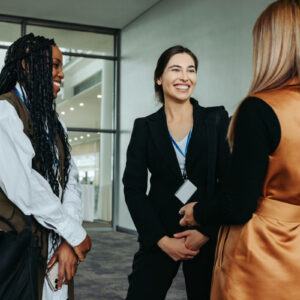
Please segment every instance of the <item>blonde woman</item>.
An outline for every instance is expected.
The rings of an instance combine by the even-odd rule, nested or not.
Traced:
[[[185,216],[180,220],[181,225],[189,225],[219,223],[226,224],[220,230],[215,263],[211,295],[211,300],[254,300],[278,300],[300,300],[299,276],[300,272],[300,116],[300,4],[297,0],[279,0],[268,6],[258,19],[253,30],[254,47],[252,83],[248,97],[241,103],[233,117],[228,135],[232,150],[232,164],[226,190],[216,196],[218,207],[207,209],[201,202],[189,204],[179,212]]]

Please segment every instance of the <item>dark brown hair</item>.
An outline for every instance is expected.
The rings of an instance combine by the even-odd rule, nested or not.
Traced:
[[[157,62],[156,68],[154,74],[154,86],[155,92],[158,98],[159,102],[164,103],[164,97],[163,90],[161,85],[158,85],[156,81],[161,77],[164,71],[166,66],[173,55],[181,53],[185,53],[191,56],[194,61],[196,72],[198,68],[198,60],[194,53],[190,50],[180,45],[176,45],[176,46],[171,47],[164,51],[159,58]]]

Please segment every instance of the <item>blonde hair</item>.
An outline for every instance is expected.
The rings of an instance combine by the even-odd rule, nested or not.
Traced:
[[[253,38],[253,70],[251,86],[248,95],[269,90],[282,88],[287,85],[289,81],[296,77],[300,78],[300,9],[299,0],[278,0],[267,7],[258,18],[252,32]],[[232,150],[234,140],[234,129],[237,115],[240,107],[244,100],[239,105],[234,114],[231,121],[228,132],[228,140]]]

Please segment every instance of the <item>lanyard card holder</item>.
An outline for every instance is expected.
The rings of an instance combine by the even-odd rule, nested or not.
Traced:
[[[183,176],[184,182],[179,188],[174,195],[184,204],[188,203],[187,202],[195,192],[196,192],[197,188],[191,181],[187,179],[186,166],[185,164],[184,167]],[[187,151],[191,136],[192,129],[191,129],[188,135],[185,150],[185,152],[182,151],[173,138],[171,134],[170,135],[171,140],[176,149],[177,149],[182,156],[183,156],[185,160],[186,158]]]
[[[176,192],[175,195],[183,204],[186,204],[187,202],[195,192],[196,192],[197,188],[190,180],[186,179],[182,185],[179,188]]]

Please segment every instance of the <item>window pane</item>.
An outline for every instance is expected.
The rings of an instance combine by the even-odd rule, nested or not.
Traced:
[[[27,26],[27,33],[31,32],[37,35],[41,35],[50,38],[54,38],[56,43],[61,49],[64,53],[64,51],[76,53],[94,54],[103,55],[107,55],[114,56],[114,36],[110,35],[94,33],[52,28],[33,26]]]
[[[84,205],[84,220],[89,221],[98,220],[102,220],[110,222],[112,219],[112,183],[113,141],[114,135],[105,133],[69,132],[69,141],[72,147],[72,157],[79,170],[79,179],[82,189],[82,198]]]
[[[5,22],[0,22],[0,45],[3,46],[8,46],[13,42],[18,39],[21,35],[21,26],[18,24],[9,23]]]
[[[64,66],[63,70],[65,76],[63,85],[57,99],[57,110],[61,118],[68,127],[114,129],[113,122],[113,98],[114,62],[105,60],[73,57],[64,56]]]

